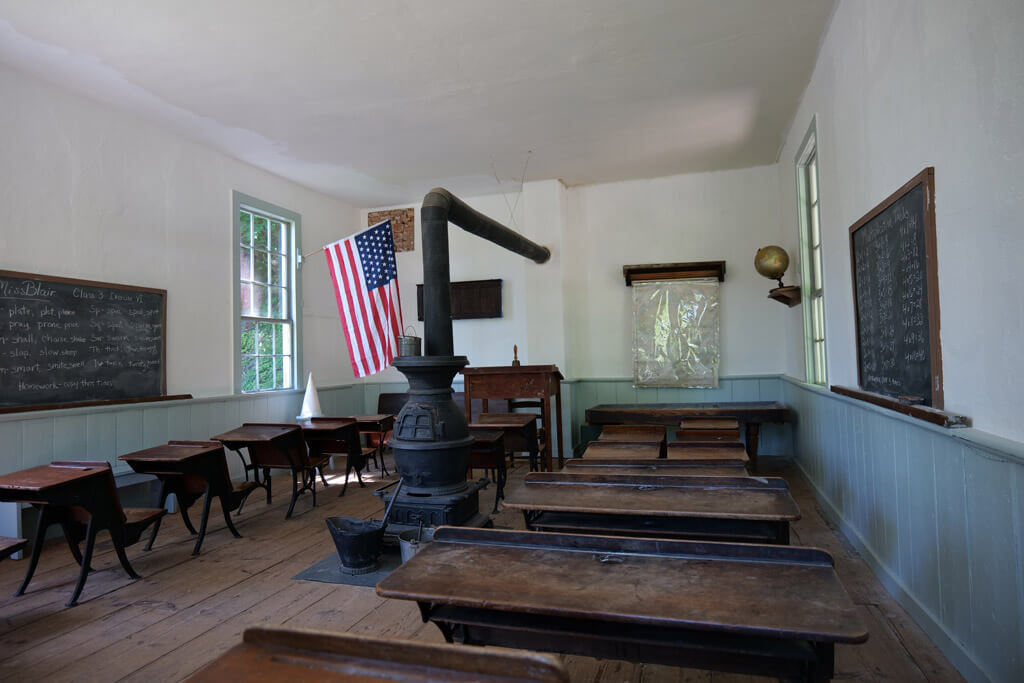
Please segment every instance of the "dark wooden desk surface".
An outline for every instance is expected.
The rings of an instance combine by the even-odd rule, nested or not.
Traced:
[[[243,444],[248,443],[270,442],[275,439],[299,429],[298,425],[293,427],[271,424],[245,424],[240,427],[225,433],[212,437],[213,440],[220,441],[226,444],[231,443]]]
[[[608,458],[617,459],[658,459],[661,454],[661,446],[657,443],[629,443],[598,441],[591,441],[583,453],[583,459],[604,459]]]
[[[0,490],[35,492],[41,492],[74,482],[101,475],[107,470],[102,467],[59,465],[52,465],[48,464],[34,467],[0,476]]]
[[[484,426],[498,428],[524,428],[535,422],[539,415],[530,413],[481,413],[471,424],[474,426]]]
[[[382,597],[524,614],[579,618],[607,622],[848,643],[864,642],[869,635],[835,573],[831,557],[823,551],[808,548],[591,536],[443,527],[435,532],[434,541],[380,582],[375,590]]]
[[[741,422],[778,423],[789,421],[790,411],[789,406],[776,402],[724,402],[719,403],[641,404],[603,404],[589,408],[586,412],[587,423],[596,425],[634,423],[658,424],[672,426],[678,425],[684,418],[697,417],[731,417]]]
[[[793,521],[800,519],[800,511],[782,478],[678,476],[662,475],[638,478],[625,475],[559,473],[528,473],[523,484],[505,500],[505,507],[520,510],[659,517],[681,517],[781,521]]]
[[[351,417],[362,425],[365,424],[371,424],[393,422],[395,415],[391,414],[370,414],[366,415],[356,415]]]
[[[118,460],[131,463],[132,461],[162,463],[177,463],[218,451],[222,450],[223,446],[219,443],[206,445],[194,444],[183,444],[169,443],[119,456]]]
[[[566,461],[566,466],[561,472],[567,473],[616,474],[638,476],[660,475],[681,476],[749,476],[742,461],[736,460],[716,461],[710,462],[663,459],[659,458],[648,460],[615,460],[574,458]]]
[[[241,680],[286,681],[297,683],[304,681],[404,681],[408,683],[424,683],[438,681],[494,683],[524,681],[536,681],[544,683],[569,683],[568,673],[558,658],[519,650],[485,648],[457,645],[442,645],[304,629],[257,627],[245,629],[243,641],[194,674],[188,681],[216,683]]]
[[[664,427],[656,425],[604,425],[598,440],[619,441],[638,441],[642,442],[655,441],[661,441],[665,440],[666,435]]]
[[[667,449],[667,459],[708,462],[723,461],[739,461],[743,463],[749,462],[749,457],[742,444],[723,443],[709,446],[679,443],[669,443]]]
[[[296,425],[303,430],[304,435],[312,435],[330,437],[337,436],[339,432],[358,424],[357,420],[353,418],[335,418],[320,417],[316,418],[308,419],[298,421]]]

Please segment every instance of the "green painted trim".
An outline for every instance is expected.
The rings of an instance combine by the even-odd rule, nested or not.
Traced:
[[[294,227],[292,234],[292,299],[291,303],[294,320],[294,383],[297,389],[304,381],[302,343],[302,286],[299,268],[299,257],[301,253],[301,215],[297,213],[235,190],[232,190],[232,246],[233,260],[232,264],[233,336],[232,352],[233,380],[233,390],[235,394],[241,394],[240,319],[240,293],[237,285],[240,277],[240,208],[246,206],[262,213],[271,215],[292,223]],[[281,393],[277,391],[259,393]]]

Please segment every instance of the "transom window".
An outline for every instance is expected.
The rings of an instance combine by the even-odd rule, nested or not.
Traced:
[[[245,393],[295,388],[296,378],[295,286],[296,222],[240,201],[237,206],[238,326],[239,388]]]

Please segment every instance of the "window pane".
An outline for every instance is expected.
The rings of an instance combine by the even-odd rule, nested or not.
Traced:
[[[268,226],[268,221],[265,217],[259,216],[254,216],[253,245],[260,248],[266,249],[268,246],[268,235],[269,231]]]
[[[282,281],[283,263],[283,257],[278,255],[272,255],[270,258],[270,271],[271,275],[269,280],[271,284],[279,285],[283,285],[286,283]]]
[[[270,244],[270,249],[273,251],[284,252],[285,250],[283,242],[282,242],[284,234],[283,225],[277,221],[271,221]]]
[[[268,317],[268,295],[266,286],[252,285],[252,298],[251,311],[250,315],[257,317]]]
[[[252,280],[252,249],[244,247],[240,249],[240,278],[243,280]]]
[[[254,354],[256,347],[256,324],[251,321],[242,321],[241,328],[241,354]]]
[[[814,156],[808,164],[807,169],[809,192],[809,200],[812,204],[817,203],[818,199],[817,174],[817,167],[816,156]]]
[[[246,245],[251,244],[251,220],[252,216],[248,212],[242,211],[240,213],[240,243]]]
[[[258,360],[258,381],[260,389],[271,389],[274,387],[273,372],[273,359],[270,357],[260,357]]]
[[[272,287],[269,289],[270,299],[270,317],[277,318],[285,318],[283,290],[280,288]]]
[[[254,314],[252,309],[253,305],[252,298],[252,286],[248,284],[241,283],[240,288],[242,316],[250,316]]]
[[[286,384],[284,376],[284,360],[282,356],[277,356],[274,358],[275,378],[275,388],[284,388]]]
[[[284,324],[275,324],[273,327],[274,342],[275,352],[279,354],[283,353],[283,348]]]
[[[270,323],[258,322],[257,350],[260,355],[268,355],[273,353],[273,329],[274,325]]]
[[[292,388],[293,384],[292,375],[293,377],[292,364],[292,360],[291,356],[285,356],[283,359],[283,373],[282,388]]]
[[[253,391],[257,389],[256,357],[243,357],[242,362],[242,391]]]
[[[268,264],[268,254],[259,251],[253,253],[254,265],[254,274],[253,279],[258,282],[265,283],[269,281]]]
[[[813,266],[812,283],[812,289],[817,290],[822,289],[822,251],[819,247],[813,250],[812,268]]]

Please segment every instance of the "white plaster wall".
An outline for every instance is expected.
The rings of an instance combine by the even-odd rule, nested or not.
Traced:
[[[568,191],[568,224],[564,261],[568,375],[574,377],[632,377],[632,289],[625,286],[621,266],[632,264],[726,260],[726,277],[720,288],[721,342],[720,376],[780,372],[784,366],[786,321],[796,315],[781,304],[765,298],[773,283],[757,274],[752,265],[756,249],[769,244],[780,244],[794,254],[795,240],[785,241],[780,227],[778,175],[774,165],[738,170],[686,175],[573,188]]]
[[[1024,356],[1019,352],[1024,332],[1021,256],[1024,252],[1024,185],[1021,181],[1024,141],[1024,6],[1020,0],[908,0],[896,3],[845,1],[839,5],[823,44],[818,62],[786,140],[778,169],[787,239],[796,241],[796,201],[793,159],[814,114],[817,118],[824,258],[829,383],[855,386],[857,377],[848,227],[926,166],[935,166],[939,291],[946,409],[971,416],[978,429],[1024,441],[1024,422],[1020,418],[1020,382],[1024,374]],[[803,376],[802,357],[785,368],[792,375]],[[790,333],[800,338],[798,321]]]
[[[237,190],[302,214],[304,245],[322,243],[341,226],[352,225],[359,213],[352,207],[182,139],[142,121],[5,68],[0,68],[0,89],[4,101],[0,115],[0,268],[168,289],[168,392],[207,396],[232,393],[232,190]],[[304,362],[324,385],[350,381],[347,356],[336,357],[340,336],[321,321],[330,284],[305,279]]]

